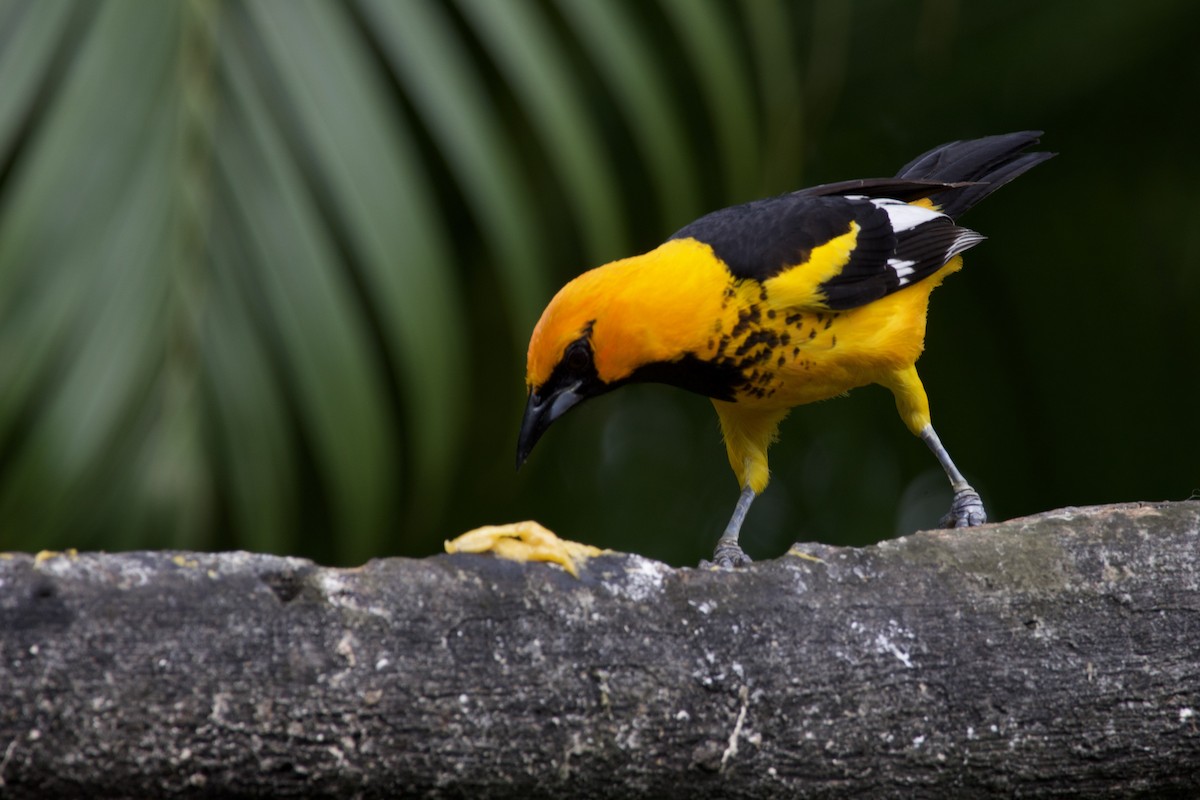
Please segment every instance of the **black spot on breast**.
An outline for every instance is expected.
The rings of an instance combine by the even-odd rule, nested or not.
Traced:
[[[738,311],[738,320],[730,334],[735,337],[739,336],[747,330],[753,325],[759,323],[761,319],[761,310],[757,305]]]
[[[743,370],[752,366],[766,362],[772,357],[773,351],[767,348],[764,348],[753,354],[746,356],[737,362],[737,366]]]
[[[735,356],[743,356],[756,346],[765,345],[769,348],[773,348],[779,346],[779,336],[774,331],[768,330],[760,330],[753,333],[749,334],[735,352]]]

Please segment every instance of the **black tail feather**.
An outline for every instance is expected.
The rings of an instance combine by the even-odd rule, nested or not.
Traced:
[[[903,180],[967,184],[928,195],[930,200],[951,218],[956,218],[994,191],[1038,164],[1054,156],[1051,152],[1021,152],[1039,141],[1041,131],[1024,131],[944,144],[919,156],[900,169],[895,178]]]

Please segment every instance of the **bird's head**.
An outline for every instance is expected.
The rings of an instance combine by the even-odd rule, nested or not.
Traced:
[[[578,276],[559,291],[546,308],[532,334],[528,352],[526,382],[529,394],[518,442],[517,463],[520,467],[548,427],[574,406],[629,382],[657,380],[717,397],[722,394],[707,387],[712,370],[701,362],[711,353],[714,325],[724,316],[723,293],[730,277],[709,246],[691,239],[675,239],[646,254],[609,263]]]

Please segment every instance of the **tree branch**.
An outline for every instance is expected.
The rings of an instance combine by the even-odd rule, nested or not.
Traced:
[[[621,553],[592,558],[575,579],[556,566],[471,555],[375,561],[355,570],[325,569],[303,560],[251,554],[138,553],[0,557],[0,793],[3,797],[265,795],[489,797],[793,797],[800,793],[863,797],[1199,795],[1200,791],[1200,502],[1067,509],[970,531],[921,533],[861,550],[802,544],[791,555],[732,573],[679,569]]]

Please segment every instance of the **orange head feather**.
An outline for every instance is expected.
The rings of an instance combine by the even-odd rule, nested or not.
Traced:
[[[700,354],[716,320],[721,319],[723,290],[731,278],[709,246],[691,239],[671,240],[646,254],[613,262],[584,273],[563,287],[547,306],[532,335],[528,353],[526,381],[531,391],[544,385],[574,342],[586,337],[589,341],[597,376],[607,386],[627,379],[641,366],[677,360],[688,353]]]

